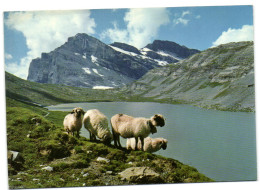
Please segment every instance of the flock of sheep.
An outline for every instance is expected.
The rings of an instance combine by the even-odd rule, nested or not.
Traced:
[[[96,137],[106,144],[110,144],[113,139],[114,141],[114,145],[121,148],[120,137],[127,138],[126,147],[129,150],[140,150],[150,152],[155,152],[161,149],[161,148],[165,150],[167,147],[167,140],[163,138],[152,138],[148,137],[150,133],[156,133],[157,131],[156,127],[159,126],[163,127],[165,124],[165,120],[163,116],[159,114],[154,115],[150,118],[137,117],[137,118],[123,114],[118,114],[114,115],[111,119],[112,135],[108,126],[108,120],[106,116],[97,109],[88,110],[86,113],[82,108],[77,108],[72,109],[72,112],[65,116],[63,124],[65,129],[67,133],[73,136],[79,136],[79,132],[83,123],[85,128],[89,131],[90,135],[90,140],[95,142]]]

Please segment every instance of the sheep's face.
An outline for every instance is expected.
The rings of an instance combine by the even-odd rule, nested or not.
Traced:
[[[152,119],[155,121],[155,126],[158,126],[163,127],[165,124],[165,120],[163,116],[159,114],[155,114],[157,115],[154,115]]]
[[[161,147],[164,151],[167,147],[167,142],[169,141],[166,140],[162,140],[161,143]]]
[[[150,131],[152,134],[157,133],[157,130],[155,125],[153,125],[153,122],[149,120],[148,119],[147,125],[150,126]]]
[[[78,119],[81,115],[82,113],[84,115],[85,112],[84,111],[82,108],[74,108],[71,113],[74,114],[75,114],[75,115]]]
[[[112,137],[108,135],[104,135],[103,140],[102,140],[105,144],[110,145],[112,140],[114,139]]]

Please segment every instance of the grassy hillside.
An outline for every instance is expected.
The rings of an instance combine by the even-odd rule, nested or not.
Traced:
[[[75,138],[64,133],[62,123],[64,116],[68,113],[56,111],[46,115],[46,109],[7,98],[7,137],[8,151],[16,151],[20,153],[21,159],[13,161],[9,158],[8,162],[9,184],[11,189],[28,188],[68,187],[96,186],[113,185],[123,185],[153,183],[172,183],[195,182],[210,182],[212,180],[200,173],[194,168],[183,164],[176,160],[159,156],[152,154],[139,151],[128,151],[124,149],[116,149],[113,145],[107,146],[99,142],[91,142],[84,137]],[[147,167],[160,175],[155,179],[151,179],[135,181],[124,179],[123,180],[119,173],[130,167]],[[99,157],[110,162],[98,161]]]
[[[29,103],[34,103],[44,105],[52,105],[60,103],[76,102],[99,101],[113,101],[117,100],[121,98],[117,91],[109,90],[98,90],[86,88],[81,88],[62,85],[52,84],[45,84],[33,82],[21,79],[5,71],[6,87],[6,96],[13,99]]]
[[[140,79],[122,89],[127,94],[130,99],[140,99],[154,101],[173,103],[183,103],[190,104],[206,108],[215,109],[235,111],[254,111],[255,107],[254,80],[254,46],[253,42],[239,42],[237,43],[231,43],[208,49],[192,56],[175,64],[170,64],[161,68],[151,70]]]

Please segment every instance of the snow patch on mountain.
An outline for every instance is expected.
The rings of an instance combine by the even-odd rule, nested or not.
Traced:
[[[158,65],[163,66],[170,64],[166,61],[158,60],[154,60],[157,61]]]
[[[105,75],[100,74],[97,69],[92,69],[96,74],[102,77]]]
[[[98,58],[93,55],[91,55],[91,61],[94,63],[96,63]]]
[[[89,68],[85,67],[83,68],[82,68],[87,74],[91,74],[92,73]]]
[[[120,48],[109,45],[110,47],[119,52],[132,56],[139,56],[135,53],[131,52],[121,49]]]
[[[107,86],[94,86],[93,89],[100,89],[104,90],[109,89],[113,89],[113,87]]]
[[[167,53],[163,51],[158,51],[155,53],[161,54],[159,55],[171,57],[179,61],[182,60],[182,59],[178,57],[171,54]]]

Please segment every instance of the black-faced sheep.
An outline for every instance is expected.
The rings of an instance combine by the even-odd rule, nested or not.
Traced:
[[[163,116],[159,114],[153,115],[150,119],[141,117],[135,118],[134,117],[123,114],[115,114],[111,119],[111,123],[114,141],[114,145],[118,147],[118,146],[121,147],[120,141],[120,137],[118,136],[122,136],[124,138],[130,138],[134,137],[136,140],[136,145],[138,142],[138,137],[140,138],[141,144],[141,150],[143,150],[144,140],[144,138],[148,136],[151,132],[152,134],[157,132],[156,126],[161,126],[161,127],[165,125],[165,120]]]
[[[97,109],[93,109],[87,111],[84,116],[83,121],[85,128],[89,131],[90,135],[90,140],[92,141],[96,140],[96,136],[97,137],[106,144],[110,144],[112,140],[112,135],[108,126],[108,120],[106,116],[98,110]]]
[[[146,137],[144,140],[144,144],[143,151],[150,152],[150,153],[155,152],[161,149],[161,147],[164,151],[167,147],[167,140],[163,138],[156,138]],[[135,150],[136,148],[136,143],[135,138],[128,138],[126,144],[126,148],[129,150]],[[141,150],[141,142],[139,141],[137,145],[137,149],[140,150]]]
[[[79,137],[79,132],[82,126],[82,114],[83,116],[85,112],[84,111],[82,108],[77,107],[72,110],[72,112],[65,116],[63,123],[65,131],[69,134],[71,133],[73,137],[76,134],[77,137]]]

